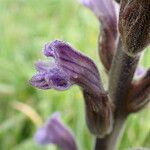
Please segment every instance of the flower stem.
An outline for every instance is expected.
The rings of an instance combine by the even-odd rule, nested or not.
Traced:
[[[124,125],[127,118],[127,114],[125,110],[126,99],[129,88],[131,85],[131,84],[134,74],[136,68],[138,63],[139,57],[137,56],[134,57],[130,56],[123,51],[123,48],[121,40],[120,39],[118,46],[117,51],[113,59],[113,60],[109,75],[109,91],[110,97],[113,102],[115,106],[114,117],[114,126],[113,131],[109,135],[102,139],[97,139],[96,141],[95,150],[116,150],[116,146],[118,142],[119,137],[120,137],[123,130]]]
[[[123,131],[124,124],[126,120],[126,117],[120,117],[122,116],[118,117],[117,117],[115,121],[114,128],[113,132],[109,135],[102,139],[98,139],[98,138],[96,139],[95,150],[116,150],[116,148],[118,141],[119,140],[121,135],[122,135]]]

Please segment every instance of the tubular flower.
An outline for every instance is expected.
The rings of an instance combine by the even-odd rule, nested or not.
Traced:
[[[62,122],[61,123],[59,115],[58,113],[54,113],[50,119],[42,126],[44,127],[39,128],[36,133],[35,135],[35,139],[38,144],[44,145],[51,144],[55,144],[61,148],[63,150],[77,150],[77,145],[75,141],[74,137],[68,128],[64,126]]]
[[[108,133],[109,133],[111,128],[112,128],[112,115],[112,106],[110,102],[106,92],[105,92],[101,82],[99,73],[97,68],[93,61],[89,58],[78,52],[74,49],[68,44],[64,42],[56,40],[52,42],[45,45],[44,52],[45,56],[54,58],[54,62],[53,63],[41,62],[41,61],[36,63],[37,74],[32,77],[30,81],[31,85],[41,89],[49,89],[53,88],[57,90],[64,90],[68,89],[71,85],[76,84],[80,86],[84,92],[85,100],[85,104],[91,106],[86,107],[88,114],[93,114],[94,118],[96,116],[97,120],[88,116],[89,115],[86,116],[88,121],[88,126],[91,132],[96,135],[100,136],[103,131],[103,136]],[[100,123],[105,129],[106,130],[102,131],[100,130],[102,129],[97,129],[100,127]],[[88,99],[86,95],[90,95],[90,103],[89,105],[89,101],[87,104],[87,99]],[[95,130],[97,130],[100,132],[95,132]]]
[[[117,24],[119,16],[119,6],[115,1],[111,0],[81,0],[81,1],[84,5],[92,10],[100,21],[101,23],[101,34],[99,37],[99,52],[100,58],[107,72],[108,71],[109,71],[113,57],[113,56],[115,52],[118,41],[118,33]]]
[[[36,87],[42,89],[49,89],[53,88],[59,90],[64,90],[68,89],[71,85],[76,84],[80,86],[85,90],[91,93],[93,93],[97,95],[104,92],[103,88],[100,86],[101,84],[99,73],[96,66],[91,59],[76,51],[68,44],[64,42],[56,40],[50,43],[46,44],[44,50],[44,54],[45,56],[54,58],[54,62],[52,63],[38,61],[35,66],[37,70],[38,71],[36,75],[34,75],[30,81],[31,84]]]

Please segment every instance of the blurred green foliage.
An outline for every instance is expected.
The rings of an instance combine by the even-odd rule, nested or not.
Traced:
[[[59,92],[52,90],[44,91],[33,88],[29,86],[28,81],[35,72],[33,63],[38,59],[43,59],[42,52],[41,50],[45,42],[55,39],[61,39],[70,42],[75,47],[95,60],[100,70],[105,87],[107,84],[107,79],[98,58],[97,45],[97,39],[99,32],[99,23],[92,13],[77,2],[77,0],[0,0],[0,59],[0,150],[42,150],[43,148],[37,145],[36,144],[33,139],[34,133],[38,124],[34,123],[25,114],[20,111],[17,111],[14,107],[14,102],[18,101],[26,104],[36,111],[43,120],[47,119],[53,112],[57,111],[61,112],[63,121],[72,129],[78,141],[81,150],[90,150],[94,144],[94,139],[87,130],[84,118],[84,105],[82,94],[78,87],[74,86],[69,91]],[[125,133],[119,145],[119,150],[127,149],[132,147],[143,146],[150,147],[150,111],[148,107],[142,111],[129,117],[128,121],[125,127]],[[150,64],[150,50],[147,50],[141,62],[144,65],[148,67]],[[53,146],[44,147],[44,149],[55,150],[58,149]]]

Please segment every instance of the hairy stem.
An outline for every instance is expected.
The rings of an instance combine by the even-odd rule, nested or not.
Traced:
[[[116,54],[114,57],[112,65],[109,76],[109,93],[111,98],[115,105],[117,110],[120,109],[121,111],[125,103],[126,97],[134,75],[135,70],[137,66],[139,59],[139,57],[137,56],[133,56],[135,57],[130,56],[126,53],[123,50],[122,42],[120,40],[119,43]]]
[[[114,119],[114,128],[111,134],[106,137],[102,139],[97,139],[96,142],[95,150],[115,150],[118,139],[118,138],[121,134],[123,130],[122,130],[125,123],[127,117],[127,113],[125,112],[125,108],[124,108],[128,91],[132,81],[134,73],[138,63],[139,57],[137,56],[134,57],[130,56],[123,51],[122,43],[120,39],[118,46],[117,51],[114,57],[110,71],[109,78],[109,92],[111,99],[113,102],[115,106]]]
[[[122,134],[123,133],[123,129],[126,118],[127,117],[123,117],[119,116],[120,117],[117,117],[115,121],[114,128],[113,132],[109,135],[102,139],[98,139],[98,138],[96,139],[95,150],[116,150],[116,146],[119,138]]]

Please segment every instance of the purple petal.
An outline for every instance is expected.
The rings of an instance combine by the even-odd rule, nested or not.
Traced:
[[[55,144],[64,150],[77,150],[77,147],[74,137],[68,128],[63,125],[57,115],[58,114],[54,114],[44,125],[44,126],[39,129],[38,130],[35,135],[35,141],[36,139],[37,143],[42,144],[51,144],[51,143]]]
[[[43,72],[47,71],[51,68],[54,68],[55,64],[51,64],[50,62],[42,61],[37,61],[35,65],[36,70],[39,72]]]
[[[47,131],[46,132],[45,128],[39,128],[37,132],[36,133],[35,138],[36,142],[42,145],[49,144],[50,142],[48,138]]]
[[[39,66],[41,67],[37,67],[39,68],[37,69],[41,71],[39,72],[31,78],[31,80],[29,81],[31,85],[40,89],[49,89],[53,88],[57,90],[65,90],[69,88],[73,83],[74,82],[70,81],[70,77],[62,70],[61,69],[56,67],[57,68],[46,68],[46,70],[42,69],[45,67],[43,66]]]

